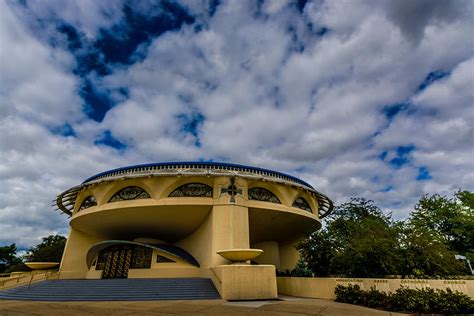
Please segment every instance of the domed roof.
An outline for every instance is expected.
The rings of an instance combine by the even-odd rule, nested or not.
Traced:
[[[263,179],[267,181],[279,182],[303,188],[307,190],[317,198],[319,205],[319,212],[320,218],[327,216],[332,211],[333,205],[332,201],[325,195],[317,191],[308,183],[296,177],[284,173],[262,168],[230,163],[212,162],[162,162],[129,166],[110,170],[100,173],[88,178],[81,184],[71,188],[62,193],[56,198],[55,202],[59,210],[71,216],[76,199],[78,194],[81,189],[91,184],[128,178],[133,178],[147,176],[169,176],[178,175],[233,176],[255,179]]]

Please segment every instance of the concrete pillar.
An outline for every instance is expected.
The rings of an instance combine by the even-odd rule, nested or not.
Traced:
[[[276,269],[280,270],[280,251],[278,242],[274,241],[269,241],[267,242],[263,242],[251,245],[253,246],[251,247],[257,249],[261,249],[264,251],[255,261],[260,264],[275,265]]]
[[[297,249],[296,248],[298,241],[293,241],[295,242],[290,242],[280,243],[279,251],[280,253],[280,271],[290,270],[294,269],[299,259],[299,253]]]
[[[227,262],[222,257],[216,254],[217,251],[227,249],[245,249],[250,248],[249,237],[249,231],[248,208],[240,205],[232,204],[227,204],[223,205],[214,205],[212,212],[213,237],[212,258],[213,265],[225,264]]]
[[[101,238],[97,238],[83,233],[72,228],[68,237],[60,267],[60,278],[65,279],[78,279],[86,277],[88,270],[86,259],[87,252],[93,245],[102,240]]]

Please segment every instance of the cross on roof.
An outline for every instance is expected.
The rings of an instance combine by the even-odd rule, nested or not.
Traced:
[[[242,195],[242,189],[235,186],[235,176],[232,176],[230,180],[230,185],[226,188],[221,188],[221,194],[223,194],[225,193],[230,195],[230,203],[235,203],[235,197],[238,193],[238,195]]]

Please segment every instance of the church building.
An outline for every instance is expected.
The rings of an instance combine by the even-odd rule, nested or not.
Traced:
[[[59,210],[70,216],[70,231],[60,267],[60,279],[168,278],[210,278],[223,298],[270,298],[276,296],[275,270],[292,270],[300,257],[295,245],[306,235],[320,228],[320,220],[332,211],[333,203],[329,198],[298,178],[280,172],[237,164],[205,162],[174,162],[130,166],[104,172],[88,178],[82,183],[59,194],[55,202]],[[241,287],[266,288],[245,294],[230,293],[237,290],[235,278],[243,279]]]

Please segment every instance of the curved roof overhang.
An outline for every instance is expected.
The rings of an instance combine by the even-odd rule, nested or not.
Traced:
[[[333,211],[333,203],[330,198],[315,189],[310,185],[304,181],[290,175],[272,170],[230,163],[204,162],[168,162],[166,163],[143,164],[120,168],[100,173],[87,179],[81,184],[73,187],[59,194],[54,202],[59,210],[70,216],[72,216],[74,206],[78,195],[82,188],[95,184],[122,179],[156,176],[223,176],[238,177],[275,182],[301,188],[305,190],[317,199],[319,206],[319,216],[321,220]]]
[[[109,240],[100,242],[92,246],[89,250],[86,256],[86,261],[88,269],[90,269],[93,259],[98,255],[100,251],[107,248],[111,246],[126,244],[131,245],[140,246],[157,250],[165,254],[171,258],[175,258],[188,263],[196,267],[200,267],[199,263],[194,257],[184,250],[180,248],[171,245],[153,244],[149,244],[130,241],[120,240]]]

